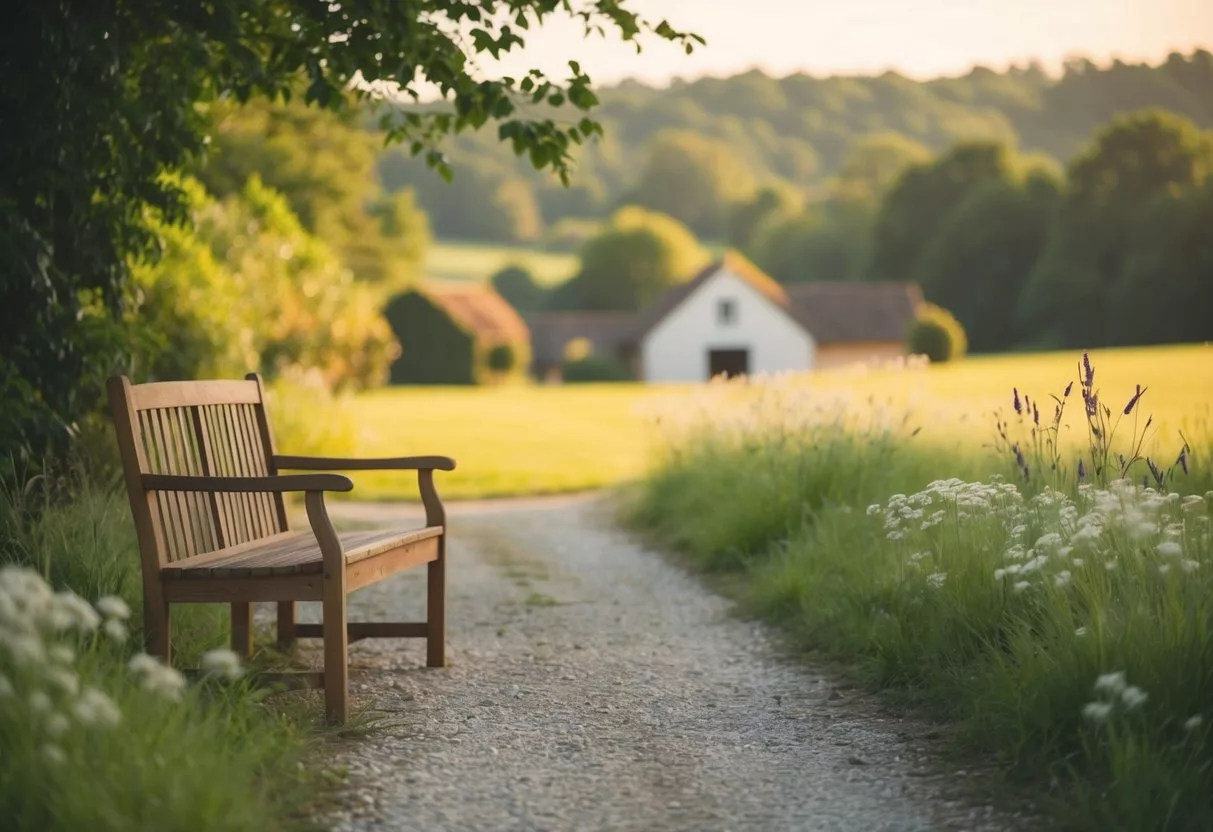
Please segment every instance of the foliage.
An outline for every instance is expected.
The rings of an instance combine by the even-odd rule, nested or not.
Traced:
[[[1047,825],[1077,829],[1202,829],[1212,821],[1207,794],[1213,788],[1208,703],[1212,694],[1207,629],[1213,556],[1208,533],[1213,511],[1207,492],[1213,476],[1196,468],[1148,488],[1136,482],[1145,460],[1136,461],[1129,481],[1110,471],[1104,485],[1080,484],[1073,469],[1055,479],[1013,485],[1014,463],[950,444],[918,444],[915,416],[861,394],[840,400],[772,379],[760,390],[720,384],[696,402],[677,396],[662,415],[679,414],[664,462],[648,477],[630,510],[631,521],[684,551],[704,568],[736,570],[749,608],[786,627],[801,646],[841,658],[867,683],[958,724],[962,751],[994,758],[1014,782],[1042,790]],[[1092,390],[1093,373],[1081,365],[1077,388]],[[1207,426],[1194,460],[1213,450]],[[1033,412],[1021,427],[1034,428]]]
[[[907,336],[907,349],[910,354],[926,355],[933,364],[959,360],[967,353],[967,339],[964,328],[949,311],[930,303],[924,303],[919,310]]]
[[[566,383],[626,382],[635,380],[628,368],[617,359],[611,356],[590,355],[566,360],[561,367],[561,379]]]
[[[759,229],[775,220],[795,213],[801,200],[791,188],[769,185],[758,190],[749,198],[736,201],[726,206],[725,226],[725,239],[729,246],[744,251],[752,251]]]
[[[349,9],[339,5],[286,0],[276,3],[230,0],[202,7],[181,0],[157,4],[153,12],[130,0],[100,5],[29,4],[10,15],[0,39],[0,69],[8,80],[0,100],[7,135],[0,176],[7,186],[0,208],[0,269],[6,276],[0,296],[4,390],[2,409],[11,414],[22,408],[11,435],[4,436],[3,455],[47,438],[65,442],[70,424],[97,403],[92,375],[121,356],[121,344],[94,336],[93,306],[117,316],[129,289],[129,264],[154,254],[155,240],[147,225],[148,209],[170,223],[184,218],[187,204],[173,178],[162,176],[201,156],[205,146],[205,103],[227,98],[287,97],[302,83],[305,103],[340,111],[350,90],[364,98],[392,84],[400,95],[415,94],[422,79],[454,104],[421,112],[383,108],[380,127],[447,175],[450,166],[435,144],[447,134],[496,122],[499,138],[534,165],[567,177],[571,148],[602,130],[588,115],[568,126],[548,115],[566,102],[581,114],[599,103],[584,72],[572,61],[567,83],[554,83],[537,70],[515,78],[486,79],[472,66],[467,49],[496,57],[525,45],[524,32],[563,10],[591,31],[612,30],[629,42],[646,33],[693,48],[696,37],[678,32],[664,20],[652,26],[617,0],[569,3],[523,1],[458,4],[419,0]],[[532,118],[518,108],[523,100],[547,108]],[[19,404],[32,395],[37,405]]]
[[[282,197],[263,185],[254,174],[239,194],[218,202],[207,197],[196,183],[183,183],[190,196],[191,226],[168,225],[153,217],[151,227],[164,234],[164,255],[155,265],[139,264],[133,273],[138,292],[127,314],[131,329],[143,333],[137,375],[144,378],[232,377],[255,369],[270,378],[291,370],[316,369],[330,387],[354,389],[382,384],[396,347],[371,290],[357,285],[325,243],[304,231]]]
[[[1213,138],[1188,121],[1167,113],[1146,111],[1121,118],[1099,134],[1093,143],[1069,164],[1066,189],[1059,209],[1057,228],[1030,277],[1020,301],[1021,318],[1043,330],[1054,332],[1063,346],[1098,346],[1134,342],[1134,315],[1120,320],[1110,317],[1108,300],[1119,281],[1122,295],[1133,291],[1120,278],[1136,228],[1151,205],[1172,190],[1194,189],[1213,179]],[[1190,284],[1199,278],[1199,267],[1178,280]],[[1136,293],[1153,291],[1154,283],[1136,288]]]
[[[401,354],[390,367],[390,381],[392,385],[411,384],[474,384],[476,380],[476,346],[474,336],[460,327],[443,308],[419,290],[411,289],[394,296],[385,307],[384,314],[401,346]]]
[[[516,368],[518,364],[514,349],[508,344],[495,344],[487,351],[486,365],[490,371],[496,374],[505,374]]]
[[[655,135],[648,144],[636,185],[626,200],[658,213],[666,214],[683,223],[695,234],[706,239],[721,239],[725,231],[725,207],[730,203],[749,198],[754,190],[753,176],[727,144],[689,131],[664,131]]]
[[[523,313],[536,311],[544,307],[547,295],[547,291],[537,283],[529,270],[519,265],[510,265],[495,273],[490,280],[492,287],[518,311]]]
[[[691,278],[695,270],[706,263],[706,254],[689,230],[673,218],[632,206],[616,212],[605,230],[586,244],[581,252],[581,269],[575,277],[554,292],[550,304],[553,308],[633,311],[647,307],[668,288]]]

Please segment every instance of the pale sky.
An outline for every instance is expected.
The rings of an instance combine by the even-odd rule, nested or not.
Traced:
[[[996,69],[1037,58],[1052,72],[1066,56],[1084,55],[1102,65],[1115,56],[1128,61],[1157,61],[1173,50],[1189,53],[1197,46],[1213,50],[1213,0],[630,0],[630,8],[655,21],[665,18],[677,28],[690,29],[706,37],[708,44],[689,56],[670,44],[649,37],[642,55],[617,40],[582,40],[580,27],[565,19],[525,34],[528,46],[497,63],[480,58],[479,64],[489,74],[521,74],[531,66],[565,78],[568,58],[577,59],[598,85],[631,77],[662,86],[675,77],[725,76],[758,67],[777,77],[799,71],[815,74],[876,74],[891,68],[914,78],[963,73],[976,63]]]

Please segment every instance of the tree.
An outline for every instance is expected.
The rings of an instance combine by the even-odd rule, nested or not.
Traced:
[[[938,363],[959,360],[965,356],[967,349],[966,331],[951,313],[940,307],[928,303],[921,306],[907,336],[907,349],[910,354],[925,355],[933,363]]]
[[[536,311],[543,308],[547,295],[546,290],[536,282],[530,271],[520,265],[509,265],[494,274],[490,282],[494,289],[516,310],[523,313]]]
[[[970,334],[972,350],[985,352],[1007,349],[1025,340],[1027,334],[1018,323],[1012,311],[1047,240],[1056,212],[1061,182],[1040,171],[1021,181],[993,181],[980,185],[943,217],[926,242],[913,274],[928,300],[950,309]]]
[[[719,239],[724,235],[724,205],[749,197],[755,188],[752,174],[728,145],[688,131],[666,131],[657,134],[649,143],[636,186],[629,198],[631,202],[675,218],[704,238]]]
[[[785,185],[773,184],[761,188],[752,197],[731,203],[726,207],[725,224],[725,240],[731,247],[748,252],[752,250],[759,229],[774,218],[790,216],[796,212],[800,199],[793,189]]]
[[[496,344],[488,350],[486,361],[489,370],[498,375],[503,375],[509,372],[514,368],[516,361],[515,353],[510,344]]]
[[[1005,181],[1010,177],[1012,168],[1011,154],[1003,144],[985,142],[960,144],[931,164],[915,164],[902,174],[884,200],[875,224],[871,272],[874,279],[904,281],[911,280],[924,244],[943,218],[978,186],[993,181]]]
[[[555,290],[551,304],[553,308],[572,309],[633,311],[645,308],[667,289],[690,278],[696,269],[706,263],[706,254],[689,230],[673,218],[636,207],[629,207],[616,212],[606,230],[586,244],[581,253],[581,268],[576,276]]]
[[[1207,342],[1213,340],[1213,230],[1213,180],[1207,180],[1203,187],[1159,194],[1145,209],[1127,244],[1124,261],[1109,298],[1109,324],[1114,331],[1133,343],[1176,343]]]
[[[1099,134],[1091,146],[1073,159],[1068,168],[1068,186],[1059,209],[1056,231],[1033,271],[1019,305],[1020,320],[1035,327],[1058,346],[1088,348],[1134,342],[1132,329],[1121,329],[1109,314],[1107,301],[1127,260],[1129,242],[1145,211],[1160,196],[1174,190],[1199,187],[1213,176],[1213,140],[1187,120],[1160,111],[1146,111],[1120,119]]]
[[[5,153],[0,154],[0,180],[6,184],[0,211],[0,378],[5,381],[0,408],[27,414],[4,422],[0,453],[66,439],[71,421],[99,401],[98,372],[118,359],[120,343],[98,323],[116,319],[130,282],[130,263],[153,255],[158,245],[145,209],[154,208],[168,223],[185,219],[186,199],[172,177],[162,176],[204,153],[206,122],[198,102],[291,95],[302,77],[305,103],[341,111],[347,90],[362,99],[395,87],[397,95],[415,97],[422,81],[434,86],[452,105],[419,111],[383,108],[381,127],[447,176],[451,170],[438,145],[443,135],[496,122],[499,137],[535,165],[567,178],[572,146],[602,130],[588,115],[573,125],[557,122],[547,108],[530,118],[519,111],[521,102],[588,111],[598,104],[588,78],[573,61],[567,82],[553,82],[537,71],[510,78],[485,78],[470,62],[467,50],[496,56],[524,45],[524,33],[560,11],[572,13],[590,32],[610,28],[631,42],[644,32],[691,47],[698,37],[681,33],[664,21],[651,25],[626,7],[624,0],[489,0],[474,4],[421,0],[355,5],[298,1],[221,0],[207,4],[178,0],[154,4],[114,0],[106,3],[25,3],[9,10],[0,35],[0,116],[5,126]]]

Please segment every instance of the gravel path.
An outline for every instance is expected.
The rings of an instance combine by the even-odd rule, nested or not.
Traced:
[[[768,630],[730,615],[730,604],[664,558],[638,545],[610,524],[600,500],[577,498],[452,507],[448,573],[448,669],[425,670],[423,641],[362,641],[351,648],[355,702],[392,726],[341,746],[340,756],[350,771],[350,789],[331,826],[340,830],[864,830],[1002,829],[989,809],[947,797],[957,773],[934,764],[929,729],[883,712],[864,696],[799,663],[782,659]],[[424,570],[414,570],[354,595],[351,619],[423,618]],[[332,511],[344,523],[405,522],[416,516],[412,507],[339,504]]]

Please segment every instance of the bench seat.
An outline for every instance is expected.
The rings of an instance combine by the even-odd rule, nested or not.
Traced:
[[[160,571],[165,580],[238,578],[319,574],[323,571],[323,556],[315,535],[310,531],[284,533],[252,542],[219,550],[167,565]],[[394,529],[338,533],[347,567],[373,557],[427,540],[439,538],[444,530],[443,525],[409,530]]]

